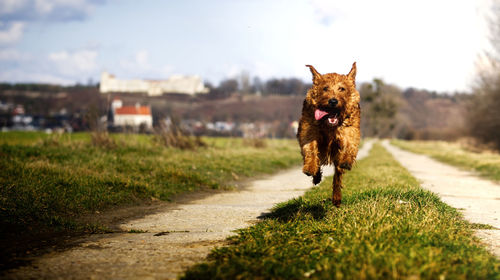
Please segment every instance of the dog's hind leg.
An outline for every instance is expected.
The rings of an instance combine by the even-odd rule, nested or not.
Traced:
[[[341,190],[342,186],[342,176],[344,172],[342,168],[335,166],[335,173],[333,179],[333,187],[332,185],[333,191],[332,198],[332,202],[336,207],[340,207],[342,198]]]

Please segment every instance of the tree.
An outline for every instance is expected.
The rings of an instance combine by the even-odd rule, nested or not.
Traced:
[[[496,148],[500,150],[500,4],[494,4],[492,11],[493,15],[490,19],[490,27],[491,37],[490,35],[491,50],[486,52],[478,65],[477,78],[472,89],[473,95],[468,106],[467,117],[469,131],[472,136],[485,143],[492,143]]]
[[[251,92],[257,94],[261,95],[263,93],[264,89],[264,85],[262,81],[258,76],[254,77],[253,82],[251,88]]]
[[[216,88],[212,88],[210,91],[210,96],[216,98],[225,98],[238,91],[238,81],[235,79],[227,79],[222,81],[221,81],[218,87]]]
[[[251,89],[250,84],[250,76],[248,71],[242,71],[239,78],[239,87],[241,92],[246,94],[250,93]]]
[[[286,78],[278,79],[274,78],[269,80],[265,83],[265,94],[292,95],[296,95],[305,96],[307,89],[310,85],[304,83],[300,80],[296,78]]]
[[[398,123],[396,116],[398,112],[401,96],[401,91],[396,87],[391,85],[387,85],[380,79],[374,79],[372,83],[363,83],[361,86],[359,91],[361,96],[362,105],[362,128],[363,136],[368,137],[392,137],[396,136],[396,130]]]

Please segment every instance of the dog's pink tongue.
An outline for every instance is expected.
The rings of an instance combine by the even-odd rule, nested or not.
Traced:
[[[316,109],[315,112],[315,118],[316,120],[320,120],[322,118],[326,115],[328,114],[328,113],[318,109]]]

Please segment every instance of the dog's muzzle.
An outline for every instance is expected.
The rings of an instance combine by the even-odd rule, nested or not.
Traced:
[[[316,109],[314,113],[315,117],[316,120],[319,121],[325,118],[327,118],[328,124],[333,127],[338,126],[339,124],[339,120],[338,113],[331,113],[318,109]]]

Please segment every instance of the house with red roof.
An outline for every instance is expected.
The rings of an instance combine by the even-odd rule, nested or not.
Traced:
[[[142,125],[147,129],[153,127],[153,122],[151,110],[151,106],[142,106],[138,103],[134,106],[123,106],[123,102],[119,99],[113,99],[111,106],[112,120],[113,126],[118,127],[128,127],[126,126],[137,128]]]

